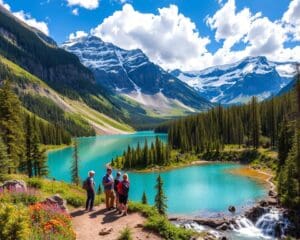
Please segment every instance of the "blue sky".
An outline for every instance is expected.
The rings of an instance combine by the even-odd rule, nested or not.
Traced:
[[[275,5],[273,0],[124,0],[31,0],[29,5],[28,1],[14,0],[0,0],[0,4],[4,4],[13,13],[27,23],[40,29],[50,36],[60,44],[69,39],[70,35],[72,39],[91,33],[126,49],[141,48],[152,60],[166,68],[181,68],[185,70],[198,70],[205,67],[233,62],[247,56],[265,55],[272,60],[289,61],[299,61],[300,51],[300,0],[277,0]]]

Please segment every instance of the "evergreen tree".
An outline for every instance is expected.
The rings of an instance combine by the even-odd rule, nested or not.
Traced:
[[[143,205],[144,204],[148,204],[148,202],[147,197],[145,192],[144,190],[141,201]]]
[[[29,177],[33,177],[33,134],[33,127],[31,119],[32,118],[28,115],[26,118],[25,124],[26,128],[25,135],[25,140],[26,146],[25,144],[26,160],[25,167],[22,167],[22,170],[27,173]]]
[[[4,142],[7,147],[8,163],[8,173],[16,173],[19,166],[25,154],[24,141],[24,132],[22,119],[21,106],[20,102],[18,98],[11,88],[9,81],[4,81],[3,85],[0,90],[0,133]]]
[[[166,214],[167,206],[166,204],[167,198],[164,193],[163,186],[163,181],[160,175],[159,174],[156,181],[156,185],[155,187],[157,191],[155,198],[155,206],[157,209],[159,213],[164,215]]]
[[[7,153],[7,148],[3,141],[1,137],[0,138],[0,175],[8,173],[8,167],[9,159]]]
[[[252,146],[257,149],[259,146],[260,128],[260,119],[259,114],[258,105],[256,97],[252,97],[251,103],[250,106],[250,122],[251,130],[250,137]]]
[[[79,167],[79,158],[78,147],[78,143],[76,139],[74,141],[74,147],[73,158],[72,165],[71,169],[72,181],[74,184],[78,185],[80,184]]]

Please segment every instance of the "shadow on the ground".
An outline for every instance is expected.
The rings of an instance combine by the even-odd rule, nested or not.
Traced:
[[[78,210],[76,211],[71,213],[70,215],[73,217],[78,217],[86,213],[85,212],[84,210]]]
[[[89,217],[92,218],[97,218],[97,216],[102,215],[104,215],[103,219],[102,224],[114,222],[115,221],[121,217],[121,215],[118,215],[116,210],[107,211],[106,209],[102,209],[97,211],[96,211],[90,214]]]

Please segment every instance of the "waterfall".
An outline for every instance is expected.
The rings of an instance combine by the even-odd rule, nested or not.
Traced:
[[[263,214],[257,221],[255,224],[245,217],[238,217],[235,222],[235,224],[230,225],[234,231],[242,235],[250,237],[255,237],[265,239],[269,239],[280,238],[284,236],[285,232],[289,225],[289,222],[278,209],[272,209],[267,213]]]

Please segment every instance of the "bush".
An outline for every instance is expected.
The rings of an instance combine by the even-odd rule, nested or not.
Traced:
[[[145,224],[145,228],[152,230],[158,233],[165,239],[187,240],[191,238],[195,233],[192,231],[177,227],[170,222],[166,217],[159,214],[157,210],[153,207],[148,205],[145,205],[140,203],[136,203],[130,202],[129,205],[129,210],[133,212],[139,212],[143,214],[147,219],[146,223]]]
[[[131,228],[126,227],[121,233],[119,237],[118,236],[118,240],[133,240],[132,233],[130,229]]]
[[[28,188],[26,192],[22,189],[16,189],[4,190],[0,191],[0,202],[12,203],[16,204],[20,203],[26,205],[30,205],[35,203],[39,201],[40,197],[38,193],[35,189],[32,189]]]
[[[71,205],[72,206],[78,208],[76,207],[80,207],[84,205],[85,201],[85,199],[81,197],[73,195],[68,195],[70,196],[66,196],[65,198],[67,202],[67,204]]]
[[[55,239],[74,240],[76,236],[72,228],[71,217],[56,204],[42,203],[37,203],[37,204],[30,206],[29,210],[30,214],[30,218],[32,219],[33,229],[33,239]]]
[[[41,180],[42,179],[36,178],[28,178],[30,179],[26,180],[26,182],[28,186],[33,188],[40,189],[42,188],[43,184]]]
[[[7,203],[3,203],[1,204],[0,205],[0,239],[11,240],[18,240],[29,239],[30,234],[31,230],[30,225],[30,218],[28,213],[28,209],[22,205],[14,205]]]

